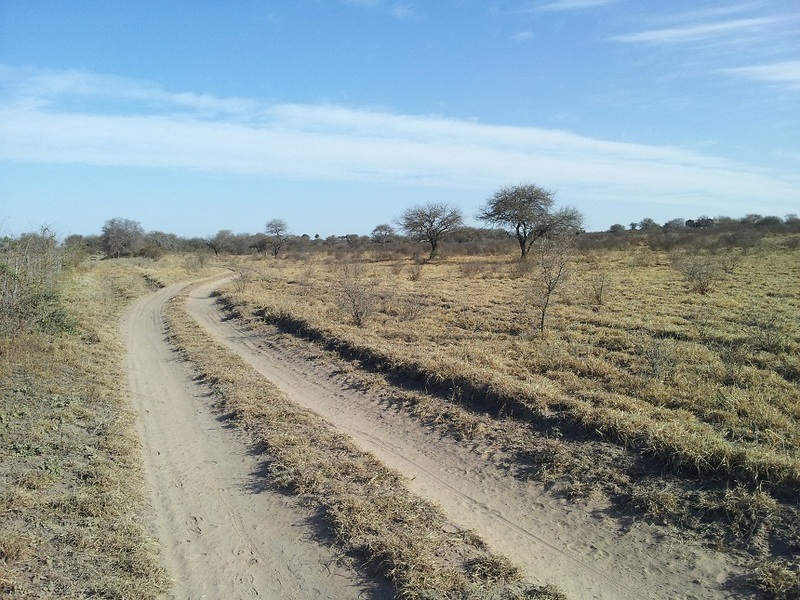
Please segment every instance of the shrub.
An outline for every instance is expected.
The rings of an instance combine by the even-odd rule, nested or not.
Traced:
[[[723,270],[718,259],[713,256],[706,254],[697,254],[695,255],[684,255],[673,257],[673,267],[683,275],[689,287],[690,291],[705,294],[711,291],[713,285],[723,277]]]
[[[360,264],[346,264],[343,269],[340,284],[340,294],[342,302],[356,326],[360,327],[364,325],[368,317],[374,312],[378,297],[375,282],[370,280],[366,275],[363,268]]]

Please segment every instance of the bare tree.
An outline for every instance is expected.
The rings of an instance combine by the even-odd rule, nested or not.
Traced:
[[[542,334],[545,329],[547,312],[556,299],[558,291],[568,279],[571,261],[574,256],[574,246],[571,237],[563,236],[543,238],[537,246],[536,251],[526,259],[531,261],[531,268],[529,276],[532,284],[529,289],[530,299],[537,312],[539,329]]]
[[[434,259],[438,252],[438,244],[445,235],[463,225],[463,216],[460,209],[448,205],[444,203],[429,203],[411,207],[405,210],[399,218],[397,222],[410,238],[430,244],[431,248],[429,259]]]
[[[503,187],[490,198],[479,213],[478,218],[494,225],[511,229],[519,244],[522,258],[526,256],[535,242],[540,238],[581,230],[583,218],[581,213],[573,208],[554,208],[554,192],[532,184]]]
[[[122,256],[131,256],[140,250],[143,244],[144,236],[144,231],[140,223],[127,219],[115,218],[107,221],[102,228],[101,244],[104,251],[107,255],[114,258],[118,258]]]
[[[282,219],[272,219],[266,223],[266,232],[269,238],[269,245],[271,249],[273,257],[277,257],[281,249],[288,239],[288,224]]]

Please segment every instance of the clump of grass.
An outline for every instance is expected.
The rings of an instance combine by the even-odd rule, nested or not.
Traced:
[[[797,564],[793,565],[784,560],[778,559],[764,560],[758,565],[751,579],[754,587],[776,600],[797,600],[800,596],[800,569]]]
[[[544,586],[532,594],[531,597],[537,600],[568,600],[568,596],[554,584],[549,583]]]

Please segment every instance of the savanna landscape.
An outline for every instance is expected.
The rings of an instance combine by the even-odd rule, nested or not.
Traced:
[[[524,240],[514,228],[470,228],[457,219],[433,240],[407,222],[376,227],[371,236],[297,237],[277,218],[256,236],[223,231],[206,239],[185,240],[119,219],[109,221],[102,235],[59,239],[47,229],[2,241],[0,373],[0,593],[13,598],[309,597],[332,598],[799,598],[800,588],[800,225],[796,217],[720,218],[658,225],[648,220],[603,232],[582,232],[575,214],[554,210],[564,228],[532,229]]]

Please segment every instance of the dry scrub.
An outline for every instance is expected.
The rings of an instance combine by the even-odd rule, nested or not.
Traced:
[[[94,263],[62,275],[49,291],[46,315],[57,315],[33,328],[18,327],[16,335],[3,335],[0,368],[0,477],[4,482],[0,496],[0,595],[17,598],[156,598],[168,588],[165,575],[159,564],[155,544],[141,526],[142,507],[137,446],[132,431],[132,417],[126,405],[120,366],[121,351],[116,326],[120,313],[133,298],[149,291],[141,270],[112,263]]]
[[[736,261],[717,256],[714,284],[698,291],[667,253],[643,247],[596,252],[575,259],[570,290],[550,309],[547,333],[538,335],[536,309],[524,299],[531,284],[510,257],[457,258],[426,264],[424,277],[408,278],[408,261],[363,259],[362,277],[376,299],[376,309],[357,325],[339,301],[341,265],[331,257],[307,257],[302,260],[254,260],[246,263],[255,273],[246,289],[225,291],[225,300],[245,315],[256,314],[288,331],[316,340],[385,373],[395,373],[470,410],[547,426],[531,434],[554,438],[549,447],[532,441],[533,474],[551,478],[568,477],[578,497],[583,483],[592,480],[592,461],[578,462],[582,478],[574,478],[573,446],[557,452],[558,445],[592,439],[632,451],[616,466],[619,474],[601,488],[662,520],[710,533],[769,561],[783,555],[796,582],[800,534],[796,504],[800,494],[800,278],[799,255],[778,236],[745,253],[735,251]]]
[[[537,597],[534,589],[527,590],[519,583],[520,572],[507,558],[490,553],[479,538],[450,524],[438,508],[408,491],[402,477],[356,447],[348,437],[337,432],[322,418],[292,403],[272,384],[259,375],[242,360],[211,340],[183,310],[182,298],[177,298],[167,310],[170,333],[175,344],[195,366],[201,379],[211,387],[221,410],[233,413],[239,424],[248,430],[263,450],[271,481],[300,494],[320,510],[342,546],[365,567],[386,577],[394,583],[399,598],[510,598]]]

